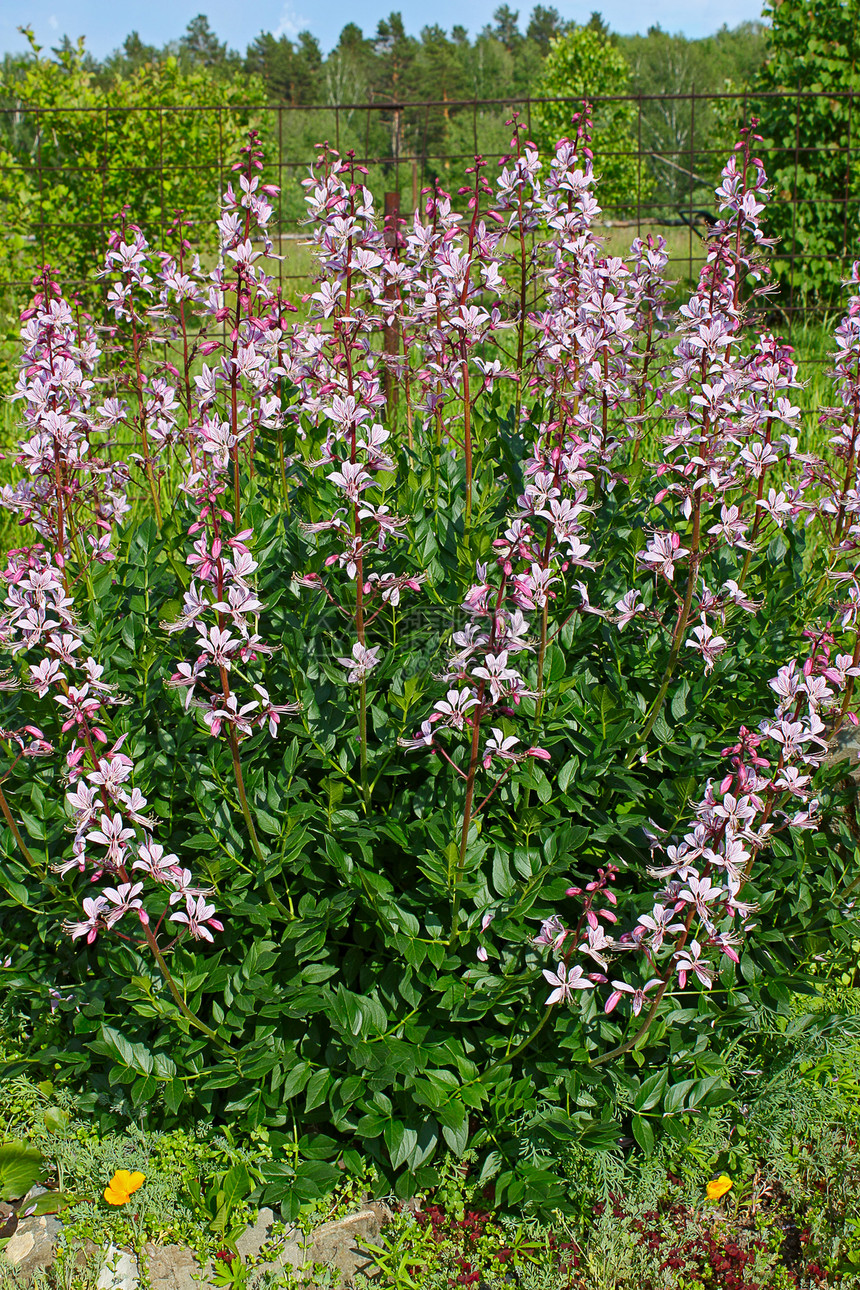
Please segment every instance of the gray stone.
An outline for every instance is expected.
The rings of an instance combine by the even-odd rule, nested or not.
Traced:
[[[823,759],[823,765],[828,766],[842,762],[846,763],[846,774],[856,783],[860,783],[860,728],[846,722],[835,734],[831,734],[826,753]]]
[[[173,1245],[157,1246],[149,1243],[144,1246],[143,1253],[152,1290],[207,1290],[212,1272],[211,1264],[207,1263],[202,1270],[191,1250],[181,1245]]]
[[[0,1260],[15,1267],[17,1273],[23,1278],[30,1278],[34,1272],[51,1267],[54,1261],[55,1248],[61,1229],[61,1223],[52,1214],[22,1219],[0,1255]]]
[[[139,1290],[139,1270],[136,1255],[110,1245],[104,1255],[105,1262],[96,1283],[96,1290]]]
[[[254,1226],[246,1229],[238,1239],[236,1243],[237,1252],[244,1258],[253,1258],[259,1255],[268,1238],[275,1219],[273,1211],[267,1207],[263,1207],[259,1212]]]
[[[310,1256],[313,1262],[333,1267],[339,1271],[344,1281],[350,1283],[357,1272],[367,1273],[371,1267],[371,1261],[361,1248],[364,1241],[376,1242],[380,1232],[380,1219],[372,1209],[368,1208],[335,1222],[323,1225],[312,1233]]]
[[[307,1261],[307,1253],[306,1246],[296,1241],[289,1241],[280,1247],[275,1257],[258,1265],[254,1270],[252,1285],[256,1285],[262,1278],[263,1274],[268,1272],[279,1274],[289,1268],[299,1272],[305,1265]]]
[[[369,1207],[357,1213],[319,1227],[306,1238],[287,1241],[280,1249],[274,1259],[260,1265],[255,1271],[256,1279],[264,1272],[280,1272],[289,1267],[299,1272],[306,1268],[305,1281],[311,1282],[314,1265],[321,1265],[335,1269],[345,1284],[351,1284],[357,1272],[368,1274],[373,1271],[368,1257],[360,1248],[363,1241],[375,1242],[380,1232],[380,1217]]]
[[[261,1272],[308,1269],[306,1280],[310,1282],[314,1264],[336,1269],[344,1283],[350,1284],[357,1272],[371,1273],[372,1267],[361,1247],[364,1242],[377,1240],[381,1226],[392,1217],[386,1205],[375,1202],[361,1211],[319,1227],[307,1237],[299,1237],[294,1228],[273,1260],[263,1263],[254,1269],[254,1280],[259,1281]],[[211,1290],[212,1262],[201,1267],[191,1250],[181,1245],[158,1246],[150,1243],[144,1246],[142,1256],[148,1281],[153,1290]],[[35,1271],[51,1266],[62,1225],[53,1215],[23,1219],[0,1255],[0,1262],[12,1264],[23,1279],[30,1279]],[[127,1251],[111,1246],[101,1253],[87,1242],[88,1252],[81,1251],[79,1257],[100,1253],[104,1263],[97,1282],[97,1290],[139,1290],[141,1281],[138,1259]],[[258,1257],[270,1234],[275,1218],[270,1208],[259,1212],[255,1225],[244,1232],[237,1242],[237,1250],[246,1260]]]
[[[384,1200],[370,1200],[364,1205],[364,1209],[372,1211],[376,1216],[379,1222],[380,1228],[385,1226],[394,1220],[395,1214],[389,1206]]]

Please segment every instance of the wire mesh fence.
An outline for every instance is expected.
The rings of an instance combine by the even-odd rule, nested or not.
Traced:
[[[66,290],[91,291],[95,271],[103,261],[107,236],[123,206],[154,245],[167,249],[176,210],[184,210],[202,257],[215,256],[214,218],[241,140],[251,126],[260,131],[266,151],[266,178],[280,186],[273,226],[281,284],[308,281],[302,182],[320,142],[354,154],[379,205],[405,218],[421,207],[421,190],[436,183],[456,195],[466,168],[479,153],[492,171],[510,148],[510,118],[516,113],[531,137],[546,149],[581,104],[573,99],[444,100],[303,106],[34,108],[0,105],[0,205],[5,231],[0,244],[0,295],[19,303],[38,265],[51,262]],[[787,325],[833,301],[808,283],[841,278],[851,263],[860,226],[860,151],[852,144],[853,94],[818,94],[800,88],[791,93],[662,94],[603,97],[593,100],[595,169],[603,178],[597,194],[603,210],[599,222],[610,254],[623,254],[633,237],[650,233],[666,238],[672,274],[682,285],[694,277],[706,253],[702,236],[714,216],[713,189],[741,122],[760,117],[761,154],[774,186],[767,228],[779,237],[775,265],[781,288],[777,306]],[[824,141],[808,128],[813,114],[835,111],[841,126]]]

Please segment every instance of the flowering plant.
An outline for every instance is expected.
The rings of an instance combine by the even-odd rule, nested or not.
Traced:
[[[145,1175],[139,1171],[131,1171],[120,1169],[115,1172],[103,1193],[104,1197],[108,1204],[118,1206],[126,1204],[130,1198],[145,1182]]]
[[[554,1195],[541,1159],[522,1153],[509,1109],[528,1116],[533,1138],[611,1144],[622,1132],[607,1110],[622,1089],[634,1138],[650,1152],[657,1123],[683,1138],[690,1114],[732,1096],[716,1037],[758,1008],[779,1006],[811,958],[856,935],[854,862],[825,756],[832,731],[850,726],[860,665],[857,470],[860,424],[860,292],[837,329],[834,406],[822,410],[817,445],[804,443],[797,355],[762,322],[768,302],[765,169],[747,129],[722,174],[706,260],[692,294],[674,309],[662,242],[636,238],[628,258],[606,256],[594,228],[599,211],[585,112],[544,164],[519,123],[496,183],[478,157],[456,196],[435,188],[406,226],[379,220],[360,165],[322,145],[305,186],[318,279],[300,302],[287,301],[273,278],[272,194],[252,135],[222,196],[217,265],[205,271],[181,213],[162,252],[123,214],[103,269],[109,327],[96,327],[45,269],[22,319],[21,440],[2,500],[25,536],[7,551],[3,618],[2,917],[10,935],[6,988],[27,991],[34,1045],[84,1079],[97,1067],[168,1118],[190,1100],[212,1117],[242,1117],[292,1154],[274,1163],[265,1195],[293,1210],[366,1152],[401,1190],[430,1184],[440,1152],[482,1148],[481,1178],[511,1203]]]

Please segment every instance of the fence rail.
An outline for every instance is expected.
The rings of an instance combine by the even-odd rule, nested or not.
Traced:
[[[0,242],[0,294],[21,299],[38,264],[52,262],[65,287],[77,291],[90,285],[120,207],[127,205],[153,245],[167,247],[176,209],[183,208],[195,222],[201,254],[214,252],[207,236],[239,142],[251,124],[262,131],[268,178],[281,187],[273,225],[281,284],[306,279],[309,265],[299,237],[304,209],[300,184],[321,140],[354,154],[378,200],[395,192],[401,215],[418,208],[423,187],[436,182],[456,193],[464,167],[480,153],[492,168],[506,152],[511,129],[504,123],[517,112],[530,137],[547,140],[548,123],[579,109],[578,99],[517,98],[290,105],[34,108],[0,102],[0,211],[6,231]],[[601,174],[602,229],[612,254],[622,253],[633,231],[661,233],[668,241],[672,274],[683,282],[693,277],[704,255],[701,235],[713,210],[713,188],[739,124],[753,113],[761,118],[762,158],[774,182],[768,222],[777,235],[783,312],[787,325],[811,308],[808,281],[845,272],[852,259],[860,222],[860,151],[852,138],[854,92],[821,93],[798,87],[796,91],[604,95],[593,98],[595,167]],[[809,142],[803,114],[826,109],[840,118],[841,128],[827,143]]]

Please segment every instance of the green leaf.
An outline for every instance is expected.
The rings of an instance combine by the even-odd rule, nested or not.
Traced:
[[[252,1191],[254,1185],[247,1167],[240,1163],[231,1167],[224,1177],[219,1193],[219,1202],[212,1229],[222,1232],[227,1227],[232,1212]]]
[[[306,1091],[305,1110],[310,1111],[321,1104],[325,1099],[326,1093],[331,1081],[331,1075],[328,1069],[322,1069],[314,1072],[308,1081]]]
[[[572,758],[565,763],[561,768],[557,777],[557,781],[559,788],[562,792],[566,792],[568,787],[578,768],[579,763],[577,758]]]
[[[665,1069],[649,1077],[642,1085],[634,1099],[633,1106],[634,1111],[639,1112],[651,1110],[659,1104],[668,1080],[668,1073]]]
[[[164,1089],[164,1100],[168,1110],[173,1113],[177,1112],[185,1099],[185,1093],[183,1084],[181,1079],[175,1078],[168,1082]]]
[[[635,1139],[647,1157],[652,1155],[655,1143],[654,1133],[650,1123],[639,1114],[635,1114],[632,1119],[632,1130]]]
[[[492,874],[493,887],[498,895],[503,898],[511,896],[517,890],[517,884],[510,872],[507,858],[501,851],[497,850],[494,855]]]
[[[478,1185],[479,1187],[493,1179],[499,1172],[503,1163],[503,1159],[500,1152],[496,1151],[490,1151],[485,1158],[482,1164],[478,1179]]]
[[[457,1124],[442,1124],[442,1134],[446,1142],[455,1155],[459,1157],[465,1152],[468,1142],[469,1120],[465,1108],[461,1108],[462,1114]]]
[[[678,720],[682,719],[687,713],[687,703],[690,693],[690,686],[686,678],[682,678],[671,700],[671,714]]]
[[[44,1157],[40,1151],[20,1140],[8,1140],[0,1144],[0,1200],[7,1202],[23,1197],[42,1177],[44,1169]]]
[[[693,1078],[679,1082],[668,1089],[663,1100],[663,1113],[667,1116],[675,1114],[682,1108],[687,1108],[690,1104],[689,1095],[696,1082]]]
[[[27,1203],[27,1210],[35,1217],[50,1214],[58,1214],[72,1203],[74,1198],[70,1195],[55,1191],[47,1191],[39,1194],[34,1201]]]
[[[305,1061],[300,1063],[289,1071],[279,1091],[281,1097],[284,1101],[296,1096],[304,1090],[312,1076],[313,1070],[310,1062]]]
[[[61,1132],[68,1127],[70,1118],[67,1110],[57,1106],[48,1106],[43,1113],[43,1119],[45,1127],[50,1133],[57,1133]]]

